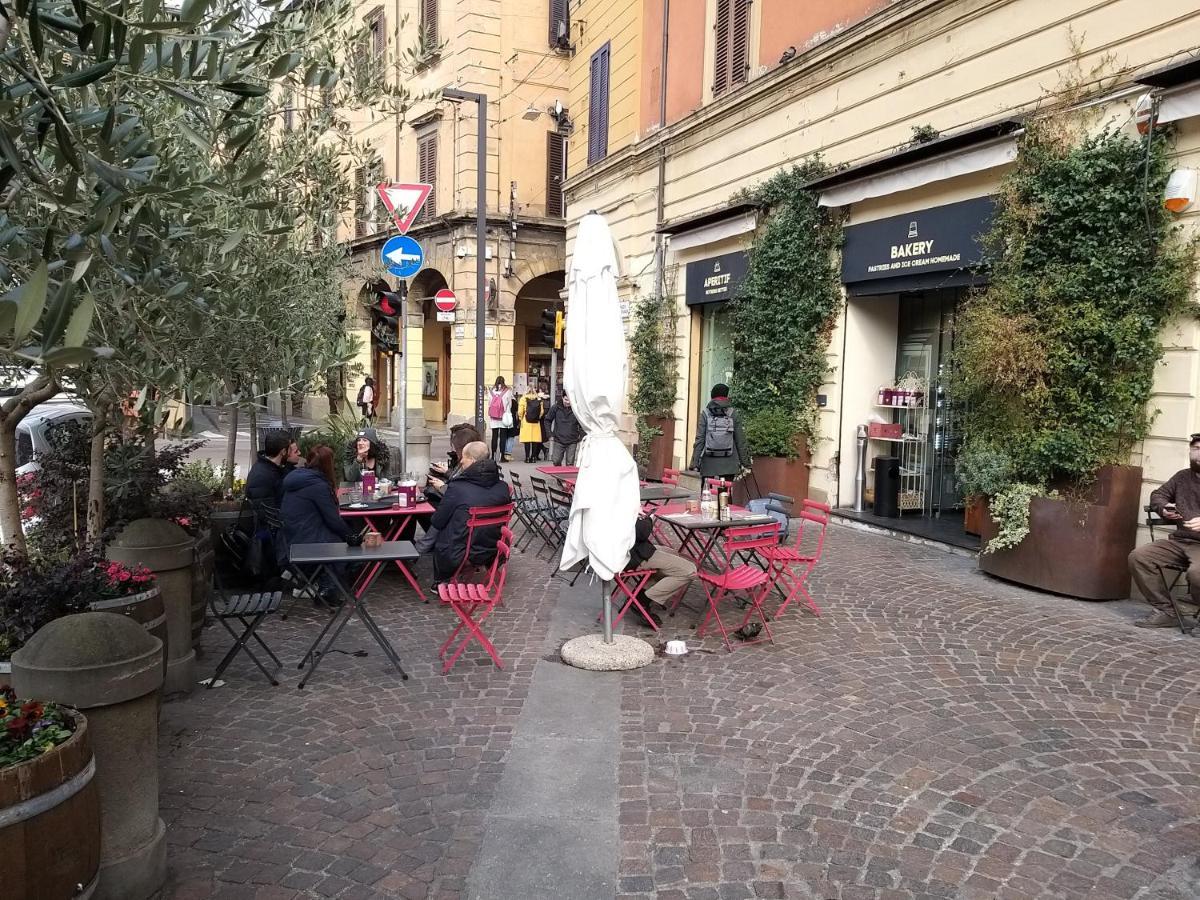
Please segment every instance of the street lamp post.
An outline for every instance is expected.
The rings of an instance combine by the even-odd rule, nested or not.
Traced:
[[[477,153],[476,259],[477,263],[476,312],[476,380],[475,425],[482,435],[484,426],[484,385],[486,313],[486,183],[487,123],[487,95],[480,93],[469,92],[447,87],[442,93],[443,98],[455,102],[475,102],[477,106],[478,130]]]

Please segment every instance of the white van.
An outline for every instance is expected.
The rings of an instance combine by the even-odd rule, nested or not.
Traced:
[[[35,460],[35,455],[49,450],[48,436],[55,427],[70,422],[90,423],[92,416],[87,407],[67,399],[53,399],[36,407],[17,425],[16,438],[17,476],[38,470],[40,466]]]

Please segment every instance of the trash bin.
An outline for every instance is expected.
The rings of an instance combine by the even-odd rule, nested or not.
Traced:
[[[876,456],[874,460],[874,514],[883,517],[899,517],[900,458],[891,456]]]
[[[292,441],[298,442],[303,430],[302,426],[289,425],[285,426],[281,420],[260,421],[258,428],[258,446],[261,450],[265,445],[267,436],[273,433],[286,433]]]

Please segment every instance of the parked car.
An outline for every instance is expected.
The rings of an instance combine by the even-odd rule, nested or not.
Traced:
[[[48,437],[54,428],[70,422],[90,423],[92,416],[86,407],[68,399],[53,399],[37,406],[18,424],[16,434],[16,451],[17,475],[37,471],[40,467],[35,458],[38,453],[46,452],[49,448]]]

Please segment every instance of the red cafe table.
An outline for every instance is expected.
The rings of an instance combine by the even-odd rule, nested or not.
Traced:
[[[432,505],[422,502],[413,506],[397,507],[393,496],[385,500],[363,501],[356,503],[343,502],[339,504],[340,515],[345,519],[363,521],[381,534],[385,542],[397,541],[405,527],[415,516],[430,516],[436,511]],[[358,577],[353,587],[356,597],[361,597],[384,562],[378,560],[368,565]],[[403,558],[393,560],[408,583],[425,603],[428,599]]]

